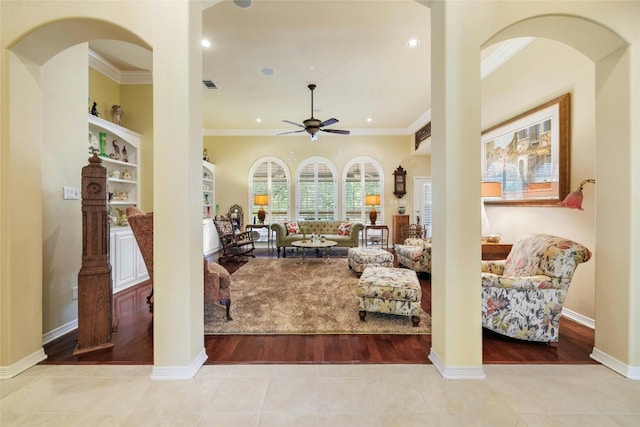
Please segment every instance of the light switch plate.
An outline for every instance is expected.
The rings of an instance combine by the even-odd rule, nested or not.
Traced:
[[[80,199],[80,189],[76,187],[63,187],[63,199],[68,200],[75,200]]]

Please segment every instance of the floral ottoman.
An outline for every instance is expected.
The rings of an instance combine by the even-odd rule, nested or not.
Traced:
[[[349,248],[348,253],[348,265],[356,274],[359,278],[364,270],[368,266],[393,267],[394,255],[386,250],[379,248],[362,248],[358,247],[356,248]]]
[[[359,300],[359,314],[361,321],[365,321],[366,312],[374,312],[410,316],[414,327],[418,326],[420,322],[421,287],[416,272],[408,269],[371,266],[367,266],[362,273],[356,290],[356,294]]]

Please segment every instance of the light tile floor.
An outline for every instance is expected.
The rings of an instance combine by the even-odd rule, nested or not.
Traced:
[[[600,365],[485,365],[486,380],[444,380],[432,365],[237,365],[203,366],[194,379],[186,381],[155,381],[150,379],[151,366],[76,365],[37,365],[12,379],[0,381],[0,425],[5,426],[271,426],[287,427],[316,426],[402,426],[640,426],[640,381],[629,380]]]

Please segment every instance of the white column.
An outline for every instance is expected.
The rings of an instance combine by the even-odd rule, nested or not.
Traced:
[[[596,260],[596,319],[595,344],[592,357],[629,378],[640,379],[640,262],[640,145],[640,127],[638,115],[640,108],[640,87],[637,83],[640,66],[639,47],[635,45],[620,50],[596,63],[596,134],[597,138],[596,147],[596,236],[598,256]],[[602,256],[602,254],[615,254],[615,256]]]
[[[201,87],[202,55],[200,43],[202,14],[199,2],[156,2],[150,21],[170,26],[154,32],[153,46],[154,170],[154,363],[152,378],[191,378],[205,360],[203,326],[203,290],[201,194],[202,178],[202,124]]]
[[[432,140],[433,220],[432,314],[433,318],[431,360],[446,378],[485,378],[482,366],[481,295],[480,274],[481,244],[480,179],[480,38],[474,35],[473,13],[467,9],[477,7],[469,2],[439,2],[432,2]]]

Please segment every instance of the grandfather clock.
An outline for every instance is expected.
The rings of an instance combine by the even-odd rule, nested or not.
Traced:
[[[77,355],[114,346],[112,335],[113,331],[112,308],[113,303],[111,269],[109,254],[109,237],[110,227],[108,219],[108,195],[106,168],[101,165],[102,161],[95,153],[89,160],[89,165],[82,168],[82,266],[78,276],[78,331],[77,346],[73,354]]]

